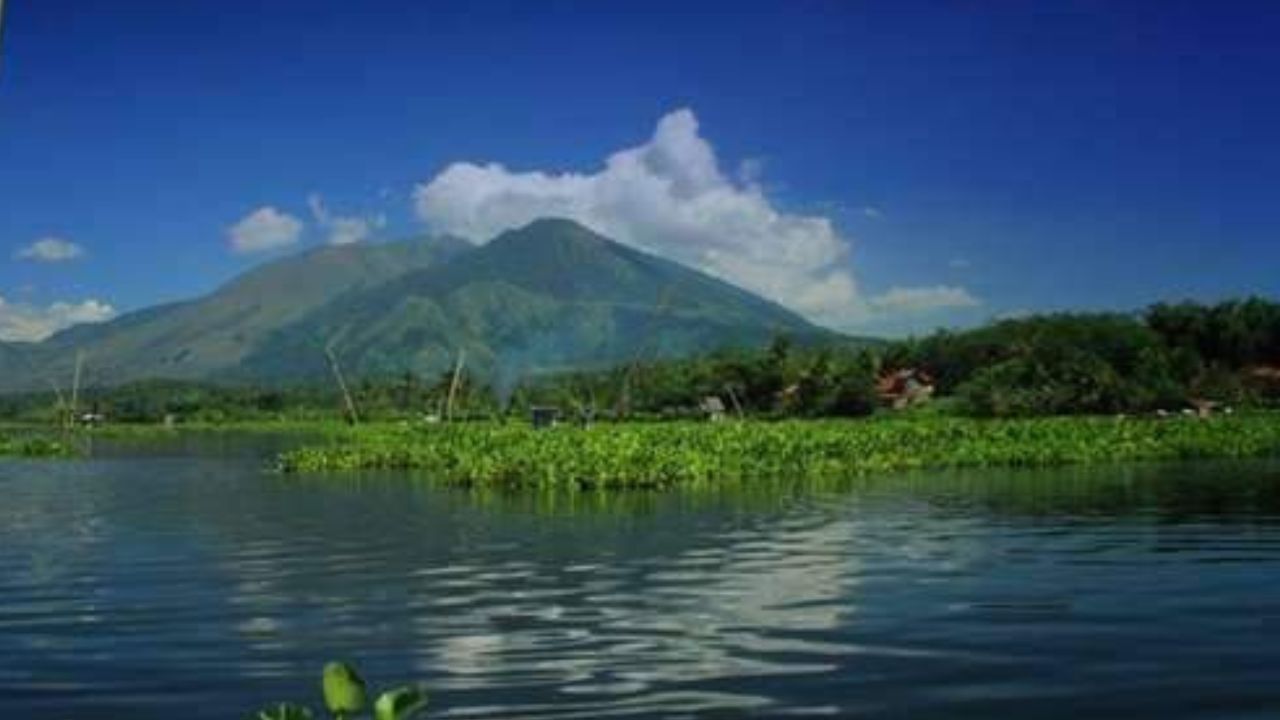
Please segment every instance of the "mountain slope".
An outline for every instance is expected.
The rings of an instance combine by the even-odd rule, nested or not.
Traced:
[[[301,373],[312,376],[323,371],[322,344],[336,337],[343,362],[356,375],[381,375],[444,370],[459,350],[467,351],[469,368],[504,383],[529,373],[572,367],[596,366],[643,357],[686,355],[732,344],[762,344],[779,331],[806,339],[831,335],[782,307],[684,266],[621,245],[568,220],[545,219],[501,235],[489,243],[448,262],[406,274],[379,287],[349,294],[279,331],[244,361],[242,375],[283,380]]]
[[[451,366],[459,351],[466,351],[468,369],[499,384],[512,384],[527,374],[701,353],[728,345],[761,345],[780,332],[802,341],[838,337],[774,303],[682,265],[623,246],[568,220],[544,219],[505,233],[480,247],[448,238],[322,248],[260,266],[203,298],[144,309],[102,324],[73,327],[43,342],[0,345],[0,390],[44,389],[52,382],[69,386],[77,354],[87,357],[85,385],[112,384],[154,378],[240,382],[299,382],[328,380],[324,346],[333,341],[349,375],[366,376],[437,373]]]
[[[206,379],[229,373],[271,333],[294,322],[346,292],[375,287],[398,276],[437,263],[469,247],[465,242],[448,237],[386,244],[368,244],[324,247],[257,267],[203,298],[144,309],[105,323],[72,327],[42,342],[21,348],[30,358],[24,369],[11,359],[4,363],[8,371],[0,389],[24,389],[46,385],[49,377],[69,384],[76,353],[83,351],[88,358],[89,382],[113,384],[144,378]]]

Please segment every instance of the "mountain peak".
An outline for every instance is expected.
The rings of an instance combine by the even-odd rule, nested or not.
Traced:
[[[534,220],[523,226],[505,231],[494,238],[492,243],[537,243],[541,244],[553,242],[559,243],[605,245],[614,244],[611,240],[572,219],[561,217],[545,217]]]

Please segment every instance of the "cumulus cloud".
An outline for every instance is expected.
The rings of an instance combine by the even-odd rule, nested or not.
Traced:
[[[760,167],[754,164],[735,178],[723,172],[712,146],[700,134],[695,113],[683,108],[662,117],[652,138],[642,145],[616,152],[594,173],[515,172],[499,164],[454,163],[414,191],[415,206],[419,217],[438,230],[479,242],[543,216],[570,217],[614,239],[699,269],[780,302],[819,321],[838,325],[860,310],[857,286],[849,261],[850,245],[827,217],[784,212],[773,205],[757,182]]]
[[[77,303],[57,302],[47,306],[41,306],[25,303],[10,303],[0,296],[0,340],[11,341],[40,341],[62,329],[78,324],[102,322],[110,319],[117,314],[111,305],[92,299]]]
[[[849,329],[883,321],[888,314],[975,306],[979,301],[961,287],[894,288],[871,299],[860,294],[851,259],[851,243],[825,214],[782,211],[769,199],[761,182],[763,163],[752,158],[742,162],[735,172],[724,172],[711,144],[700,134],[698,120],[690,109],[680,109],[661,118],[652,137],[641,145],[612,153],[594,173],[514,171],[498,163],[456,162],[413,191],[417,216],[435,229],[482,243],[502,232],[548,216],[569,217],[619,241],[707,272],[789,307],[819,323]],[[862,207],[863,216],[874,219],[884,216],[877,207]]]
[[[50,236],[41,238],[27,246],[20,249],[15,255],[20,259],[46,263],[53,263],[66,262],[78,259],[84,256],[85,252],[82,246],[63,238]]]
[[[228,229],[228,236],[231,247],[234,252],[247,254],[285,247],[297,243],[303,228],[303,222],[295,217],[270,206],[264,206],[252,212],[237,222]]]
[[[939,285],[930,287],[894,287],[882,294],[870,298],[868,304],[873,311],[896,314],[929,312],[950,309],[974,308],[982,305],[981,301],[964,288],[952,286]]]
[[[314,221],[327,232],[327,243],[334,245],[342,245],[355,243],[366,239],[387,224],[384,214],[369,217],[332,215],[319,194],[311,194],[307,199]]]

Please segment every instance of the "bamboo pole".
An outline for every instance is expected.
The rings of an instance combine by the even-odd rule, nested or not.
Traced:
[[[446,408],[446,420],[451,422],[453,418],[453,408],[456,395],[460,382],[461,375],[465,362],[465,349],[460,349],[459,352],[449,390]]]
[[[334,350],[334,342],[332,339],[325,347],[325,353],[328,363],[343,396],[348,423],[352,425],[359,425],[359,418],[355,402],[349,390]]]
[[[740,421],[743,417],[743,410],[736,393],[731,385],[725,384],[725,390],[727,391]]]
[[[76,354],[75,369],[74,367],[68,423],[73,426],[77,423],[79,393],[84,359],[84,354],[83,350],[79,350]]]
[[[663,288],[655,302],[653,314],[646,329],[641,336],[631,362],[624,370],[615,410],[615,419],[622,419],[629,415],[632,384],[635,377],[639,372],[645,357],[654,343],[662,316],[673,302],[676,292],[683,278],[678,278]]]

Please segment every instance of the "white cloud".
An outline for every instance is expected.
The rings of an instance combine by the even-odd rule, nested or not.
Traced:
[[[760,181],[763,164],[754,158],[742,162],[736,173],[725,174],[711,144],[700,135],[698,122],[692,110],[680,109],[663,117],[648,142],[614,153],[593,173],[513,171],[498,163],[455,162],[413,192],[417,216],[435,229],[480,243],[541,217],[558,216],[574,219],[614,239],[715,275],[787,306],[820,323],[846,329],[884,322],[891,314],[976,306],[980,302],[961,287],[896,288],[870,300],[860,294],[851,261],[851,244],[827,215],[786,212],[773,205]],[[858,211],[870,220],[884,217],[881,209],[866,205]]]
[[[38,306],[26,303],[10,303],[0,296],[0,340],[11,341],[36,341],[44,339],[53,333],[76,324],[101,322],[110,319],[117,314],[111,305],[92,299],[77,303],[57,302],[47,306]]]
[[[63,238],[50,236],[41,238],[29,245],[20,249],[15,255],[20,259],[46,263],[55,263],[71,261],[83,257],[85,253],[84,249],[79,245]]]
[[[867,205],[860,208],[859,211],[865,218],[875,220],[881,219],[885,216],[883,212],[879,207]]]
[[[952,259],[948,262],[948,266],[952,269],[957,270],[964,270],[972,267],[971,261],[966,258],[958,257]]]
[[[252,253],[275,249],[291,245],[297,242],[303,228],[303,222],[297,218],[270,206],[264,206],[247,215],[229,228],[228,236],[233,251],[239,253]]]
[[[327,243],[334,245],[342,245],[355,243],[367,239],[377,230],[386,226],[386,219],[383,214],[369,217],[331,215],[320,194],[312,194],[307,198],[308,206],[316,223],[327,231]]]
[[[572,218],[614,239],[702,270],[780,302],[822,323],[845,324],[862,310],[850,262],[850,245],[827,217],[788,213],[775,208],[755,179],[760,166],[750,163],[737,180],[722,172],[712,146],[699,134],[697,118],[684,108],[662,117],[652,138],[643,145],[613,153],[596,173],[513,172],[499,164],[454,163],[413,193],[418,216],[438,230],[481,242],[540,217],[557,216]]]
[[[871,298],[867,303],[874,312],[896,314],[917,313],[951,309],[975,308],[983,303],[967,290],[961,287],[939,285],[930,287],[893,287],[884,293]]]

